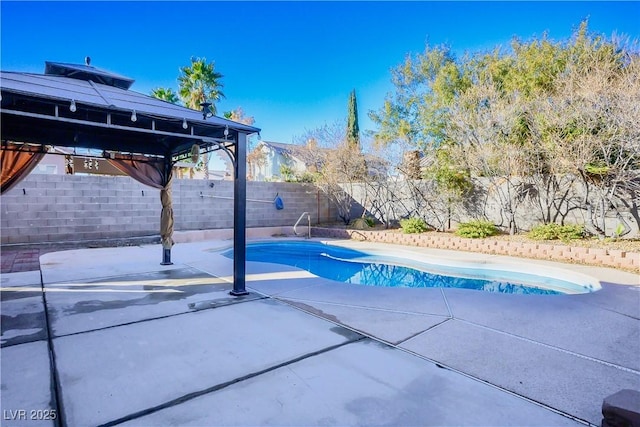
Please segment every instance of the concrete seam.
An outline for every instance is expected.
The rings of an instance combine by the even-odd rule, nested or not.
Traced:
[[[51,372],[50,377],[51,387],[51,406],[54,407],[57,415],[53,421],[56,427],[66,427],[64,408],[62,398],[62,391],[57,366],[50,321],[49,314],[41,267],[39,268],[41,291],[42,289],[42,298],[47,336],[46,340],[47,344],[49,359],[49,363]]]
[[[134,413],[100,425],[97,427],[106,427],[113,426],[145,416],[186,402],[191,400],[223,389],[233,385],[268,373],[287,366],[297,363],[306,359],[320,355],[350,344],[366,339],[365,335],[357,337],[329,347],[299,356],[289,360],[258,371],[218,384],[214,386],[187,394],[183,396],[149,408]]]
[[[70,284],[74,284],[88,280],[93,280],[92,282],[88,282],[87,284],[96,285],[101,285],[100,281],[122,277],[132,275],[138,275],[156,273],[160,271],[177,270],[183,269],[178,265],[174,264],[173,267],[165,268],[160,268],[159,270],[155,270],[137,271],[115,275],[95,277],[78,278],[78,279],[63,281],[56,281],[45,283],[43,283],[44,286],[58,286]],[[48,289],[45,287],[45,293]],[[217,278],[219,277],[212,275],[210,275]]]
[[[455,320],[475,326],[484,329],[504,335],[514,338],[540,346],[577,357],[597,363],[623,371],[636,375],[640,375],[640,371],[618,365],[589,356],[578,353],[555,346],[537,341],[524,337],[482,325],[472,322],[460,319],[455,319]]]
[[[517,393],[493,383],[442,363],[423,355],[402,347],[392,345],[392,347],[432,363],[442,369],[446,369],[468,378],[479,382],[511,395],[519,398],[563,416],[585,425],[593,427],[599,427],[585,420],[584,420],[543,403]]]
[[[430,331],[447,322],[453,319],[451,318],[446,318],[446,319],[432,326],[409,337],[404,340],[395,343],[396,346],[407,343],[409,341]]]
[[[471,379],[482,383],[509,394],[527,401],[585,425],[593,427],[599,427],[593,424],[545,404],[516,393],[492,383],[441,363],[435,360],[423,355],[402,347],[398,344],[389,343],[374,336],[337,322],[321,317],[317,314],[308,312],[302,308],[290,305],[285,300],[281,302],[304,312],[362,335],[372,340],[383,344],[400,351],[407,353],[434,364],[440,368],[446,369]],[[432,329],[454,319],[449,318],[431,328]],[[424,334],[425,330],[417,335]]]
[[[54,339],[78,335],[126,326],[162,319],[175,317],[197,312],[203,311],[245,303],[267,299],[269,297],[260,296],[257,298],[246,299],[239,301],[232,301],[215,306],[203,309],[189,309],[188,311],[138,320],[114,325],[106,326],[101,328],[75,332],[61,335],[56,335]]]
[[[450,318],[448,316],[439,314],[425,313],[409,311],[395,310],[376,307],[371,307],[358,305],[338,303],[321,301],[301,298],[286,298],[281,294],[277,297],[272,298],[285,302],[284,300],[296,301],[305,302],[314,302],[329,305],[351,308],[366,309],[368,310],[385,312],[424,316],[434,316],[439,317]]]
[[[0,347],[0,351],[3,349],[21,345],[26,344],[41,342],[47,342],[47,337],[43,337],[45,338],[38,339],[34,339],[16,342],[14,343],[9,343],[1,344]]]
[[[449,314],[450,319],[454,319],[454,317],[452,311],[445,293],[445,289],[444,288],[440,288],[441,293]]]
[[[621,312],[617,311],[614,309],[595,304],[591,302],[588,302],[584,301],[586,302],[581,302],[581,304],[610,312],[619,315],[635,320],[640,320],[640,317],[638,317]],[[640,290],[640,287],[636,287],[639,288]]]
[[[452,319],[450,318],[444,318],[444,320],[428,328],[398,342],[392,342],[386,341],[371,334],[340,322],[332,320],[315,313],[308,311],[303,308],[290,304],[290,302],[303,301],[312,302],[314,301],[300,300],[296,300],[292,299],[288,300],[281,300],[276,298],[275,300],[285,304],[298,310],[300,310],[307,314],[309,314],[318,318],[332,323],[340,327],[347,329],[371,339],[393,347],[396,347],[439,326]],[[332,305],[356,308],[360,308],[362,307],[339,304],[332,304]],[[396,311],[386,310],[382,309],[381,311],[398,313]],[[412,313],[402,313],[405,314],[414,314]],[[423,314],[417,314],[419,315],[426,316]],[[445,316],[437,316],[441,318]],[[428,316],[434,316],[433,314]]]
[[[302,290],[311,288],[313,287],[322,286],[322,284],[311,284],[313,285],[309,285],[297,288],[291,289],[289,289],[285,291],[277,292],[279,293],[270,294],[271,297],[273,297],[285,294],[285,293]],[[250,284],[248,287],[252,288],[251,287]]]

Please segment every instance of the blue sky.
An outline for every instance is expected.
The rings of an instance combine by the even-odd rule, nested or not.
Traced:
[[[177,88],[178,67],[189,64],[191,56],[207,57],[223,75],[225,99],[217,105],[219,113],[239,107],[255,119],[263,140],[289,142],[306,131],[345,117],[349,92],[356,88],[361,130],[374,129],[366,113],[382,106],[386,93],[392,90],[390,69],[402,62],[406,54],[422,52],[426,44],[448,44],[458,53],[490,49],[498,45],[507,46],[513,35],[525,40],[547,32],[552,39],[564,39],[588,16],[591,30],[608,36],[614,33],[640,38],[640,2],[364,2],[244,2],[176,2],[164,1],[126,2],[14,2],[2,0],[0,4],[1,20],[1,69],[8,71],[44,72],[44,61],[82,63],[85,56],[91,56],[93,65],[136,79],[132,89],[145,94],[157,86]]]

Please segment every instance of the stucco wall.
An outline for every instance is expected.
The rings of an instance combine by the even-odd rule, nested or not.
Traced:
[[[159,235],[160,209],[159,190],[143,185],[128,177],[105,176],[51,175],[38,175],[32,174],[11,190],[0,197],[1,227],[1,244],[77,241]],[[247,227],[292,226],[303,211],[309,211],[313,224],[335,219],[335,210],[330,210],[328,200],[312,186],[302,184],[267,182],[247,182]],[[174,180],[173,190],[175,225],[175,231],[233,228],[233,181],[186,180]],[[277,210],[272,202],[278,193],[284,202],[284,210]]]

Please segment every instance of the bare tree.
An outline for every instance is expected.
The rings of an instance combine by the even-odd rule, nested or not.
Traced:
[[[351,213],[354,201],[353,196],[356,188],[363,180],[367,173],[367,167],[364,154],[360,150],[359,145],[349,144],[346,137],[344,121],[337,121],[330,125],[325,125],[314,130],[306,131],[303,135],[296,138],[299,143],[294,149],[297,157],[301,158],[314,175],[314,184],[337,206],[339,218],[347,225],[351,220]]]
[[[358,146],[351,145],[345,140],[338,145],[335,149],[326,151],[325,156],[325,161],[318,174],[316,181],[316,186],[326,193],[329,197],[337,206],[339,216],[345,224],[349,224],[354,200],[352,196],[356,187],[363,179],[367,173],[367,168],[364,156],[360,151]]]
[[[548,102],[545,117],[548,123],[548,138],[559,170],[580,177],[584,195],[583,206],[587,211],[587,220],[593,232],[601,236],[619,235],[616,225],[629,229],[622,213],[637,205],[640,189],[640,105],[640,56],[636,53],[622,56],[614,51],[597,46],[582,50],[576,60],[569,64],[566,71],[558,81],[558,91],[556,96]],[[617,221],[607,221],[607,218],[617,218]]]
[[[500,225],[506,228],[512,235],[518,231],[517,214],[518,209],[531,195],[526,177],[530,175],[532,163],[521,146],[513,141],[514,133],[522,117],[523,106],[517,94],[505,95],[488,79],[479,82],[460,96],[458,102],[450,108],[450,120],[447,126],[447,133],[451,140],[458,142],[449,148],[449,154],[453,165],[460,169],[467,170],[476,177],[481,177],[487,190],[487,199],[484,207],[495,205],[501,217]]]

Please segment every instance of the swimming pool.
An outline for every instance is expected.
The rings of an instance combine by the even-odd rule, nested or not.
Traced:
[[[320,242],[276,241],[270,242],[249,243],[246,248],[246,260],[287,265],[306,270],[317,276],[346,283],[370,286],[391,287],[412,287],[417,288],[430,287],[461,288],[504,293],[549,295],[587,293],[600,289],[600,285],[584,276],[564,277],[557,270],[545,275],[535,274],[504,265],[472,264],[462,265],[439,260],[420,260],[420,254],[402,253],[396,250],[394,254],[366,252]],[[227,250],[222,255],[233,258],[233,250]]]

